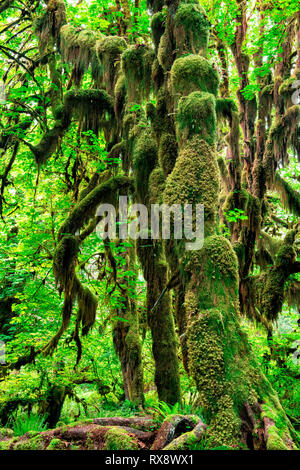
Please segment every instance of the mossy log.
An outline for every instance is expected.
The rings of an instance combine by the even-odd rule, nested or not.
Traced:
[[[149,417],[129,418],[97,418],[62,426],[52,430],[42,432],[30,431],[21,437],[13,437],[11,430],[0,431],[0,450],[126,450],[164,450],[185,449],[201,440],[204,434],[206,427],[198,417],[192,416],[175,415],[167,418],[161,426]]]

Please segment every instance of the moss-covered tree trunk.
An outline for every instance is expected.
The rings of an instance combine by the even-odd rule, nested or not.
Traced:
[[[230,242],[218,234],[216,218],[217,206],[216,196],[219,186],[219,178],[215,147],[216,131],[215,103],[219,81],[213,68],[204,56],[207,45],[208,27],[203,10],[197,5],[169,1],[168,14],[165,31],[161,37],[158,49],[158,61],[166,73],[163,86],[168,98],[168,112],[175,116],[175,127],[179,144],[179,152],[174,166],[167,179],[162,199],[166,204],[203,203],[205,208],[205,239],[203,249],[196,251],[187,251],[184,241],[169,243],[167,249],[171,270],[177,264],[182,276],[187,318],[187,333],[189,369],[195,381],[199,395],[199,404],[203,407],[213,445],[238,446],[242,443],[249,448],[293,448],[292,428],[274,392],[255,361],[246,337],[240,326],[238,284],[238,261]],[[253,124],[245,123],[245,131],[248,136],[246,127]],[[185,20],[189,12],[189,22]]]
[[[123,299],[122,306],[117,309],[117,315],[118,319],[115,323],[113,330],[113,340],[115,349],[119,357],[122,371],[125,399],[129,400],[139,406],[144,406],[144,391],[140,336],[138,315],[135,303],[135,279],[131,276],[126,275],[118,281],[126,290],[122,291],[121,295]],[[121,254],[121,258],[126,261],[122,268],[124,272],[135,272],[134,264],[135,258],[134,248],[124,248],[125,251]]]

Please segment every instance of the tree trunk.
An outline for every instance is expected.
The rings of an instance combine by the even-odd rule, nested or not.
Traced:
[[[205,240],[202,250],[188,251],[182,241],[173,240],[173,250],[172,263],[177,262],[183,281],[187,319],[187,334],[189,370],[196,383],[199,395],[199,404],[203,407],[213,445],[223,445],[238,447],[242,443],[252,449],[293,448],[292,428],[274,392],[255,361],[246,337],[240,326],[238,286],[238,260],[229,241],[217,234],[216,214],[217,208],[215,197],[219,184],[219,178],[215,146],[215,112],[211,105],[215,100],[216,89],[212,86],[213,69],[207,60],[200,60],[198,56],[178,57],[177,47],[177,58],[165,80],[165,89],[176,91],[174,108],[168,111],[175,113],[179,153],[174,167],[167,180],[162,200],[167,204],[202,203],[205,209]],[[178,2],[169,2],[169,13],[164,42],[169,38],[174,38],[172,19],[178,6]],[[252,139],[254,130],[253,119],[248,119],[249,110],[244,109],[243,128],[245,139]],[[201,75],[204,67],[208,70],[206,79],[195,80],[197,62]],[[241,49],[245,25],[243,16],[238,44]],[[200,126],[195,129],[194,123],[202,117],[196,113],[202,108],[203,119]],[[175,45],[173,49],[167,52],[175,58]],[[253,160],[250,144],[249,149],[249,160]],[[189,25],[183,27],[187,37]],[[248,67],[239,72],[244,74]],[[168,48],[173,43],[169,39]],[[185,112],[189,119],[184,120]],[[193,103],[197,98],[198,106]]]

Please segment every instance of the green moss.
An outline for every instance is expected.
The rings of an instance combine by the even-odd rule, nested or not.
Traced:
[[[152,78],[154,93],[157,94],[159,90],[162,86],[164,82],[164,71],[159,62],[157,58],[153,61],[152,68]]]
[[[218,98],[216,101],[216,112],[218,119],[223,118],[231,119],[232,115],[232,113],[238,111],[238,109],[236,104],[233,99],[229,98]]]
[[[40,435],[37,436],[29,439],[23,440],[18,441],[14,446],[14,450],[43,450],[45,445],[43,439],[44,438]]]
[[[122,54],[122,69],[125,75],[129,101],[141,101],[144,97],[148,97],[151,89],[151,70],[154,57],[154,51],[145,45],[137,45],[129,48]]]
[[[224,284],[234,288],[232,292],[237,292],[238,287],[238,261],[229,241],[223,237],[218,235],[211,235],[205,239],[203,249],[198,252],[193,252],[189,254],[185,268],[188,271],[193,269],[193,265],[196,270],[205,271],[205,275],[209,276],[212,282],[217,285],[217,281],[222,280],[221,290],[220,292],[224,294]],[[207,294],[210,299],[210,291],[203,292],[204,298]],[[202,307],[208,308],[209,306],[203,303]]]
[[[0,428],[0,439],[2,439],[6,437],[9,438],[13,437],[14,433],[12,429],[6,428]]]
[[[185,96],[194,91],[201,91],[211,93],[217,96],[219,80],[217,72],[205,58],[199,55],[193,55],[191,54],[175,60],[171,70],[171,82],[174,93]]]
[[[199,443],[199,438],[192,432],[194,431],[190,431],[181,435],[180,437],[176,439],[176,442],[172,442],[165,447],[164,450],[176,450],[180,451],[189,450],[193,449],[196,444]]]
[[[71,121],[71,114],[66,107],[59,107],[56,115],[60,118],[55,121],[53,128],[46,132],[44,134],[36,146],[30,146],[35,158],[37,164],[41,165],[45,163],[55,151],[58,145],[60,139],[64,134],[70,125]]]
[[[72,285],[75,273],[75,268],[79,246],[78,239],[74,236],[70,235],[66,235],[59,243],[56,249],[54,256],[53,265],[53,269],[56,281],[60,283],[62,289],[65,289],[71,282],[71,286]]]
[[[96,54],[95,47],[97,41],[103,37],[101,33],[88,30],[82,30],[71,25],[64,25],[60,30],[62,56],[63,60],[74,65],[74,69],[72,75],[76,86],[79,86],[84,72],[87,70],[93,59]]]
[[[138,445],[136,439],[128,434],[125,430],[119,427],[111,427],[105,434],[103,450],[138,450]]]
[[[64,0],[50,0],[44,13],[35,20],[34,24],[34,28],[35,32],[39,39],[39,47],[41,54],[46,53],[46,47],[51,43],[51,39],[58,43],[60,31],[62,26],[66,23],[66,17],[65,4]]]
[[[285,208],[296,215],[296,216],[300,217],[300,192],[296,190],[283,178],[282,178],[277,171],[275,175],[274,188],[278,191],[282,203]]]
[[[37,164],[40,165],[46,162],[56,149],[60,138],[62,137],[70,125],[72,114],[76,117],[84,120],[83,130],[92,130],[97,134],[99,129],[109,123],[113,114],[113,102],[111,97],[103,90],[93,89],[87,90],[71,90],[65,93],[64,98],[64,105],[58,106],[55,110],[55,116],[56,120],[53,128],[46,132],[42,137],[39,143],[35,146],[31,146],[31,150],[33,151]]]
[[[136,177],[135,179],[136,191],[139,201],[145,203],[148,198],[148,181],[150,174],[154,168],[156,164],[157,160],[157,148],[156,143],[147,129],[140,134],[134,147],[133,160],[133,167]]]
[[[118,36],[108,36],[96,42],[96,52],[99,63],[98,65],[99,69],[96,72],[96,80],[103,85],[106,89],[108,93],[112,93],[119,69],[120,63],[120,58],[122,53],[126,50],[127,46],[126,41],[122,38]]]
[[[166,18],[165,12],[159,11],[152,16],[150,25],[151,27],[153,41],[156,48],[158,48],[161,36],[162,36],[165,30],[165,26]]]
[[[85,336],[89,331],[95,323],[97,306],[98,306],[98,300],[91,291],[87,288],[81,287],[78,294],[78,309],[79,307],[78,317],[82,324],[82,335]]]
[[[126,104],[126,96],[127,92],[126,87],[126,79],[125,77],[122,73],[117,80],[115,85],[114,92],[114,108],[117,119],[119,120],[122,118],[124,109]]]
[[[196,135],[201,139],[205,140],[209,145],[213,146],[216,139],[216,124],[215,101],[214,94],[199,92],[194,92],[186,96],[181,98],[178,104],[177,125],[178,138],[181,144]]]
[[[113,115],[113,101],[110,95],[107,94],[104,90],[94,89],[87,90],[71,90],[65,93],[64,98],[64,103],[66,108],[70,114],[74,114],[78,118],[84,119],[84,123],[83,130],[92,130],[97,134],[100,128],[110,121]]]
[[[151,173],[149,179],[149,203],[152,204],[159,203],[157,204],[162,203],[162,199],[163,193],[165,186],[165,177],[163,172],[161,168],[160,167],[156,167]]]
[[[237,442],[241,441],[241,437],[240,428],[242,423],[234,409],[232,399],[228,395],[224,395],[219,401],[219,411],[215,418],[210,422],[210,429],[209,433],[211,440],[211,447],[224,446],[236,446]]]
[[[279,435],[275,426],[271,426],[268,430],[267,449],[268,450],[290,450],[290,449],[284,442]]]
[[[275,395],[271,395],[272,399],[266,403],[262,405],[262,418],[266,418],[269,423],[267,431],[267,450],[289,450],[292,448],[296,450],[291,437],[290,431],[291,425],[284,412],[280,404],[278,399]]]
[[[296,77],[292,76],[285,80],[284,80],[280,86],[278,91],[281,96],[287,96],[292,94],[295,89],[292,88],[292,86],[295,82],[295,78]]]
[[[177,54],[181,55],[184,53],[189,52],[198,53],[199,51],[206,52],[209,36],[209,28],[210,24],[205,15],[203,8],[198,4],[180,3],[174,18],[174,33],[176,41]]]
[[[167,132],[163,132],[161,136],[159,144],[159,148],[158,157],[159,161],[165,175],[166,176],[171,173],[174,167],[176,160],[178,152],[178,147],[176,139],[174,135]]]
[[[13,444],[15,441],[15,439],[7,439],[9,440],[1,441],[0,442],[0,451],[10,450],[12,448]]]
[[[65,450],[66,448],[66,447],[65,443],[60,440],[61,439],[53,438],[50,442],[47,448],[47,450]]]
[[[155,12],[154,13],[159,11],[162,10],[162,9],[164,5],[164,1],[162,0],[147,0],[147,7],[151,12]]]
[[[132,187],[131,179],[125,176],[117,176],[119,177],[114,177],[100,184],[77,204],[60,228],[59,233],[59,239],[61,239],[63,235],[74,234],[76,230],[80,230],[84,225],[95,213],[97,207],[103,200],[106,202],[111,201],[113,197],[115,197],[117,191],[127,189]]]
[[[183,148],[179,153],[172,173],[168,176],[163,199],[166,204],[183,204],[187,203],[194,204],[203,204],[205,217],[206,222],[215,220],[217,208],[217,200],[216,196],[219,188],[219,173],[215,155],[210,146],[204,141],[194,136]]]
[[[165,32],[161,37],[159,45],[158,50],[157,56],[159,64],[160,64],[164,71],[168,71],[171,69],[173,62],[174,58],[173,55],[172,42],[171,44],[169,33],[168,35],[166,31]]]
[[[171,99],[169,92],[162,87],[158,90],[156,108],[153,104],[151,107],[148,104],[147,110],[149,119],[151,120],[151,126],[154,133],[158,141],[159,141],[163,133],[170,133],[170,129],[173,129],[173,123],[168,113],[168,105]]]

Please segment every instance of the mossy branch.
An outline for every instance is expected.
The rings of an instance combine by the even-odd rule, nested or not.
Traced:
[[[290,183],[280,176],[280,175],[277,171],[275,175],[274,188],[279,193],[280,199],[284,207],[295,215],[300,217],[300,193],[292,187]]]

